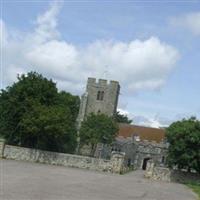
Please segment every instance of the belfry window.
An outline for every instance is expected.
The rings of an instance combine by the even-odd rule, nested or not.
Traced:
[[[104,91],[98,91],[97,96],[97,100],[103,100],[104,96]]]
[[[100,95],[101,91],[98,91],[97,96],[97,100],[100,100]]]

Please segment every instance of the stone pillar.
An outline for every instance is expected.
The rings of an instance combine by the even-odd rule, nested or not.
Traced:
[[[4,153],[5,141],[4,139],[0,139],[0,158],[3,158]]]
[[[154,168],[155,164],[151,158],[147,163],[146,171],[145,172],[144,176],[147,178],[151,178],[153,175]]]
[[[112,172],[115,173],[123,173],[124,169],[124,163],[125,153],[113,152],[112,153],[111,157],[112,167]]]

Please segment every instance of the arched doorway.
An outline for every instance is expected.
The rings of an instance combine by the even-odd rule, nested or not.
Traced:
[[[148,160],[150,160],[150,158],[144,158],[143,161],[142,169],[145,170],[146,170]]]

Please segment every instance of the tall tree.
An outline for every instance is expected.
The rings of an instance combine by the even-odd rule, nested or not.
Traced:
[[[59,93],[54,82],[35,72],[31,72],[26,75],[18,76],[18,81],[11,86],[0,92],[0,132],[5,138],[9,144],[19,145],[27,147],[30,147],[56,151],[72,151],[75,146],[76,141],[75,134],[76,133],[75,126],[75,120],[78,110],[79,98],[68,93],[62,92]]]
[[[112,117],[108,117],[107,115],[103,114],[97,114],[91,113],[82,123],[80,130],[80,139],[81,145],[82,145],[86,144],[91,145],[91,155],[93,155],[95,150],[98,143],[104,143],[108,144],[112,143],[112,142],[116,136],[118,129],[118,127],[116,123],[113,119]]]
[[[80,98],[64,91],[60,91],[62,92],[59,92],[58,99],[58,104],[61,105],[66,108],[69,108],[73,119],[75,121],[77,118],[78,113],[80,104]]]
[[[189,170],[191,169],[195,169],[196,171],[200,173],[200,121],[195,118],[196,117],[192,117],[189,119],[183,119],[182,121],[178,121],[171,124],[167,130],[167,139],[170,144],[169,148],[168,161],[170,166],[178,166],[178,168],[185,168]]]

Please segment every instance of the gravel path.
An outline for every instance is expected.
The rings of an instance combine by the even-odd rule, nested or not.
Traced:
[[[185,186],[180,184],[151,181],[143,178],[143,171],[137,171],[122,175],[111,174],[71,168],[34,163],[30,163],[26,162],[9,160],[0,160],[0,199],[11,200],[59,200],[63,199],[68,200],[195,200],[196,196],[190,189]]]

